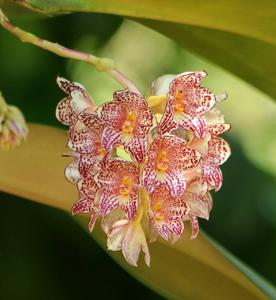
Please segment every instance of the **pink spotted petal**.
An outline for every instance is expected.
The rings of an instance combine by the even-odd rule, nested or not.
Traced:
[[[63,90],[66,94],[70,95],[71,93],[72,92],[76,90],[83,91],[81,92],[86,93],[86,91],[84,87],[80,84],[78,83],[72,82],[62,77],[60,77],[58,76],[56,80],[58,85],[62,91]]]
[[[60,88],[68,95],[71,100],[70,104],[73,112],[77,113],[78,114],[87,108],[91,108],[94,109],[94,104],[88,93],[84,87],[80,84],[75,82],[70,82],[70,81],[66,79],[61,77],[57,77],[57,83]]]
[[[156,172],[154,170],[152,165],[148,163],[145,167],[144,169],[143,176],[143,183],[149,193],[153,192],[157,185],[159,184],[156,176]]]
[[[137,112],[138,116],[137,125],[135,128],[134,133],[134,137],[137,138],[141,139],[145,138],[153,126],[154,115],[153,114],[148,107],[146,103],[143,106],[139,107],[138,111]]]
[[[193,131],[194,135],[200,139],[202,139],[205,135],[207,132],[207,125],[205,120],[204,117],[198,116],[191,116],[187,114],[185,114],[185,115],[179,124],[179,125],[185,129]]]
[[[164,134],[169,133],[178,128],[178,123],[175,121],[173,111],[172,113],[171,107],[171,103],[169,102],[167,102],[166,106],[165,111],[159,124],[158,125],[158,130],[160,134]]]
[[[230,124],[213,124],[209,126],[208,125],[208,130],[211,135],[213,136],[217,136],[229,130],[230,130],[231,126]]]
[[[190,217],[190,220],[192,229],[192,233],[190,239],[194,239],[198,236],[199,230],[199,226],[197,217],[196,217],[192,215],[188,216]]]
[[[108,214],[119,206],[119,203],[117,195],[111,194],[102,193],[102,194],[100,198],[100,214],[105,215],[107,215]]]
[[[184,225],[181,219],[170,219],[172,220],[168,220],[170,221],[166,223],[168,224],[166,224],[171,233],[172,233],[178,236],[181,236],[184,230]]]
[[[136,187],[139,183],[139,174],[137,165],[132,162],[126,161],[119,159],[109,159],[106,168],[101,170],[96,178],[96,181],[100,188],[106,193],[118,193],[119,188],[122,183],[122,179],[124,176],[129,177],[132,181],[132,188]]]
[[[88,128],[92,130],[93,130],[94,133],[101,134],[104,128],[104,124],[99,118],[96,113],[92,110],[88,110],[84,112],[83,112],[78,115],[78,120],[79,120]]]
[[[128,220],[132,220],[136,215],[139,202],[139,195],[137,191],[136,193],[132,193],[127,203],[121,206],[122,209],[126,212]]]
[[[99,107],[97,111],[99,114],[100,118],[108,127],[116,129],[119,131],[121,130],[122,123],[124,120],[126,116],[126,110],[124,107],[124,105],[117,101],[113,101],[115,102],[108,102]]]
[[[164,183],[169,191],[173,197],[178,197],[182,195],[185,190],[186,186],[186,182],[184,172],[177,170],[172,170],[166,174],[166,178]]]
[[[83,127],[75,127],[72,133],[71,132],[71,137],[68,142],[68,147],[74,151],[85,154],[92,153],[92,152],[98,150],[96,149],[95,148],[95,137],[92,132]]]
[[[91,199],[86,198],[82,198],[74,204],[72,208],[72,214],[86,214],[90,212],[91,212],[93,205],[93,201],[92,203]]]
[[[195,87],[190,91],[188,96],[189,98],[187,105],[185,109],[185,112],[190,115],[201,115],[205,113],[211,109],[215,104],[216,103],[216,99],[214,93],[213,93],[205,87]]]
[[[206,181],[210,190],[214,188],[216,192],[217,191],[221,188],[223,180],[222,172],[221,172],[220,168],[216,166],[212,166],[205,164],[203,164],[202,167],[202,175],[203,181]]]
[[[205,77],[207,76],[207,72],[205,71],[198,71],[194,72],[185,72],[181,74],[178,75],[171,83],[169,88],[169,92],[168,96],[170,97],[174,97],[177,89],[181,89],[185,90],[185,89],[199,86],[200,81]]]
[[[135,139],[133,140],[125,146],[126,151],[130,154],[132,159],[136,162],[140,164],[144,162],[146,156],[147,144],[147,137],[143,138],[145,139]]]
[[[141,106],[146,104],[145,98],[143,96],[136,93],[132,92],[127,89],[123,90],[122,90],[114,92],[113,96],[113,100],[121,103],[133,108]]]
[[[65,125],[70,125],[75,117],[76,117],[75,114],[74,114],[70,104],[71,100],[71,99],[67,97],[65,98],[59,102],[56,108],[56,117],[59,121]]]
[[[215,137],[217,138],[212,138],[208,143],[208,153],[204,160],[207,162],[211,165],[220,165],[224,163],[229,157],[231,153],[231,150],[229,144],[223,139],[219,137]]]
[[[186,148],[181,149],[181,157],[178,159],[180,160],[179,162],[181,170],[189,170],[197,166],[199,163],[201,159],[201,154],[197,151],[193,149],[184,147]]]
[[[82,179],[78,181],[77,186],[81,195],[85,196],[87,198],[91,199],[91,200],[95,198],[96,194],[96,193],[98,190],[99,189],[96,183],[92,177],[88,177],[90,178],[82,178]]]
[[[89,154],[82,154],[80,157],[78,165],[78,169],[82,177],[89,177],[91,174],[94,166],[97,164],[98,160],[97,158],[92,156]]]
[[[160,236],[167,241],[169,240],[169,232],[167,226],[164,224],[160,226],[157,226],[157,229]]]
[[[114,130],[114,129],[107,127],[103,130],[101,142],[103,148],[109,151],[114,147],[120,144],[121,144],[120,133],[120,132]]]

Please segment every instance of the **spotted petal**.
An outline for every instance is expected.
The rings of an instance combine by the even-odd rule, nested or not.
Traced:
[[[231,153],[231,150],[229,144],[223,139],[219,137],[215,137],[217,138],[212,138],[208,143],[208,154],[205,158],[206,161],[211,165],[220,165],[224,163],[229,157]]]
[[[213,124],[208,126],[208,130],[211,135],[213,136],[217,136],[227,131],[231,128],[231,125],[230,124],[226,124],[222,123],[223,124]]]
[[[81,176],[85,178],[89,176],[93,173],[92,171],[94,166],[98,163],[98,159],[97,158],[92,156],[89,154],[81,154],[79,159],[78,166],[79,174],[80,172]]]
[[[82,198],[74,204],[72,208],[72,214],[86,214],[90,212],[91,212],[93,205],[93,201],[91,199],[87,198]]]
[[[172,170],[172,171],[167,173],[164,183],[172,195],[172,196],[177,197],[181,196],[185,190],[186,186],[186,182],[184,172],[179,170]]]
[[[168,221],[166,225],[170,231],[172,233],[178,236],[181,236],[184,230],[184,224],[182,220],[178,218],[176,219],[172,219]]]
[[[223,180],[223,178],[222,173],[219,167],[215,166],[208,165],[206,164],[202,164],[202,175],[203,181],[206,181],[210,190],[214,188],[216,192],[217,191],[221,188]]]
[[[185,112],[190,115],[201,115],[205,113],[211,109],[215,104],[216,102],[216,98],[214,94],[210,90],[205,87],[200,86],[200,87],[195,86],[197,87],[195,87],[189,91],[189,96],[188,94],[189,100],[187,101],[187,105],[185,109]]]
[[[180,88],[185,89],[188,87],[193,87],[198,86],[200,82],[203,78],[207,76],[207,72],[205,71],[197,71],[195,72],[187,72],[179,74],[170,84],[169,89],[169,95],[170,97],[174,97],[177,89]]]
[[[121,130],[121,125],[123,121],[126,117],[126,110],[123,105],[123,104],[117,101],[113,101],[115,102],[108,102],[99,107],[97,111],[99,114],[100,118],[107,126],[115,129],[116,128],[118,132],[119,131]]]
[[[174,115],[171,108],[171,101],[169,99],[166,105],[165,111],[159,124],[158,125],[158,130],[160,134],[162,134],[171,133],[172,131],[177,129],[178,127],[179,126],[174,117]]]
[[[89,199],[94,200],[96,195],[96,193],[98,190],[99,189],[96,183],[92,177],[88,177],[90,178],[82,178],[82,179],[78,181],[77,186],[79,190],[80,194]]]
[[[109,151],[114,147],[120,144],[121,144],[120,134],[121,133],[109,127],[105,127],[103,131],[102,136],[101,143],[103,148],[107,150],[105,151]]]
[[[98,148],[99,144],[99,137],[92,131],[88,129],[82,124],[79,121],[73,129],[72,129],[68,143],[68,147],[74,151],[84,154],[88,154],[90,153],[96,155],[97,153]]]
[[[146,156],[147,144],[148,144],[147,137],[146,137],[142,139],[135,139],[133,140],[125,146],[126,150],[131,156],[132,159],[136,162],[140,164],[144,162]]]
[[[188,216],[190,217],[190,220],[192,228],[192,233],[190,239],[194,239],[198,236],[199,230],[199,226],[197,217],[193,215]]]
[[[195,167],[199,164],[201,158],[201,154],[197,151],[193,149],[184,147],[186,148],[182,148],[180,153],[181,153],[180,161],[182,170],[187,170],[191,169]]]
[[[118,197],[116,194],[112,194],[102,193],[100,197],[100,214],[105,215],[109,214],[112,211],[116,209],[119,205]]]
[[[65,125],[69,125],[71,124],[73,119],[75,116],[70,104],[71,100],[69,97],[66,97],[59,102],[56,108],[56,117],[61,123]]]
[[[185,129],[190,130],[195,134],[195,136],[201,139],[204,137],[207,131],[207,125],[205,120],[204,117],[198,116],[191,116],[187,114],[183,114],[182,118],[183,119],[179,120],[179,125]]]
[[[132,220],[135,216],[136,215],[139,202],[139,195],[137,191],[136,193],[132,193],[129,198],[129,199],[126,204],[121,205],[121,208],[126,212],[128,220]]]
[[[156,173],[154,170],[152,165],[150,164],[146,164],[145,168],[144,166],[143,177],[143,183],[146,188],[150,193],[154,191],[156,187],[159,183],[158,182]]]

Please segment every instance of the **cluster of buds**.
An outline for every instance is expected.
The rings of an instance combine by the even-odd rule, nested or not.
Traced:
[[[82,85],[61,78],[57,79],[58,86],[68,95],[57,105],[56,114],[59,121],[69,126],[68,137],[68,147],[73,151],[68,155],[74,158],[65,171],[66,178],[78,187],[79,198],[73,205],[72,214],[89,214],[89,230],[92,231],[96,220],[100,218],[103,231],[107,234],[107,245],[110,250],[121,250],[128,263],[135,266],[142,250],[145,255],[145,261],[149,266],[150,258],[147,241],[154,241],[160,236],[164,239],[174,242],[183,235],[185,221],[190,221],[192,229],[191,238],[195,238],[199,232],[198,218],[208,219],[212,204],[211,190],[219,190],[223,181],[220,167],[230,155],[229,144],[219,136],[230,128],[230,124],[225,124],[223,114],[216,108],[216,104],[225,99],[227,95],[216,95],[199,83],[207,74],[203,71],[188,72],[175,76],[170,75],[161,77],[152,83],[151,95],[146,99],[140,94],[125,90],[115,92],[112,101],[105,103],[97,108],[88,93]]]
[[[19,109],[16,106],[8,105],[5,101],[0,91],[0,150],[9,150],[19,145],[21,141],[26,139],[28,133],[28,129],[23,115]]]

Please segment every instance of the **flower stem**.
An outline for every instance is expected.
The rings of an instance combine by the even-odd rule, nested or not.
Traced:
[[[67,48],[57,43],[54,43],[40,38],[28,32],[27,32],[12,24],[0,8],[0,24],[8,31],[14,35],[18,38],[23,42],[29,43],[53,53],[59,56],[73,59],[86,62],[90,64],[95,65],[98,71],[105,72],[125,88],[127,88],[131,91],[140,94],[138,89],[133,82],[118,70],[114,67],[114,63],[111,59],[107,58],[102,58],[95,56],[91,54],[82,52]]]
[[[144,213],[147,214],[148,208],[148,201],[149,199],[147,191],[143,188],[141,188],[139,189],[140,197],[140,203],[137,214],[134,220],[133,220],[136,224],[141,223]]]

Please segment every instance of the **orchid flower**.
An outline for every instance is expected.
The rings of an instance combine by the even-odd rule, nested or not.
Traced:
[[[223,182],[220,167],[230,155],[229,144],[219,136],[230,128],[230,124],[225,124],[223,114],[214,106],[225,97],[216,95],[206,88],[200,85],[200,81],[207,75],[205,71],[183,73],[177,76],[167,76],[154,82],[151,90],[158,96],[150,96],[147,100],[140,94],[127,90],[114,92],[113,101],[105,103],[98,108],[94,106],[92,99],[83,86],[58,77],[57,83],[68,96],[58,104],[56,113],[59,120],[69,127],[68,136],[68,146],[72,152],[66,155],[74,158],[65,171],[66,178],[78,188],[79,198],[73,205],[72,212],[90,215],[88,228],[92,230],[97,219],[101,219],[102,230],[107,234],[107,245],[110,250],[115,251],[121,250],[128,263],[136,267],[141,250],[145,255],[145,261],[148,266],[150,262],[147,240],[153,241],[160,237],[173,242],[182,237],[185,222],[190,221],[192,229],[192,239],[198,235],[199,229],[198,218],[208,219],[212,206],[212,197],[209,191],[213,189],[218,190]],[[151,107],[158,103],[165,107],[163,116],[155,116]]]
[[[108,129],[104,133],[104,138],[110,139],[116,143],[124,146],[126,151],[130,154],[133,160],[138,163],[142,163],[145,159],[146,150],[148,145],[148,140],[147,136],[153,125],[153,114],[150,110],[144,97],[135,93],[124,90],[113,93],[113,101],[103,104],[98,110],[100,117],[105,123]]]
[[[163,183],[174,197],[180,196],[184,191],[186,186],[185,171],[197,166],[200,161],[200,153],[192,149],[186,147],[186,141],[174,135],[162,135],[154,139],[147,153],[148,160],[144,168],[144,184],[149,192],[153,192],[157,186]]]
[[[100,170],[97,177],[96,181],[102,192],[100,199],[100,211],[102,215],[106,215],[118,207],[122,208],[126,213],[129,220],[133,219],[136,214],[139,201],[139,172],[138,168],[134,163],[117,159],[112,159],[107,162],[105,167]]]
[[[216,104],[216,101],[220,101],[220,97],[215,95],[215,94],[205,87],[200,85],[201,80],[208,74],[204,71],[199,71],[195,72],[187,72],[174,76],[165,77],[156,80],[152,85],[152,90],[154,93],[167,92],[167,100],[165,110],[162,118],[158,126],[160,134],[169,133],[180,127],[192,131],[199,138],[205,137],[206,129],[206,121],[203,116],[206,113]],[[167,79],[171,79],[170,83]]]

